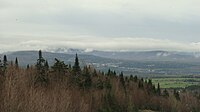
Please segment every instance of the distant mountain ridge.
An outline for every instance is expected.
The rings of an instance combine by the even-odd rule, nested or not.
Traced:
[[[55,60],[54,59],[56,58],[60,60],[65,61],[66,64],[70,64],[73,65],[74,63],[75,54],[78,53],[79,58],[81,66],[86,65],[90,65],[94,67],[98,70],[106,71],[109,69],[116,70],[117,74],[118,73],[122,71],[126,74],[131,74],[147,76],[151,75],[155,76],[170,75],[191,75],[200,74],[200,59],[198,55],[199,54],[195,54],[186,52],[179,52],[157,51],[142,51],[138,52],[118,51],[120,52],[112,51],[105,51],[89,50],[91,51],[86,50],[72,49],[68,50],[60,49],[59,50],[51,51],[52,52],[43,51],[43,57],[48,61],[50,65],[54,65],[53,64]],[[34,65],[36,64],[38,57],[38,51],[17,51],[15,52],[8,52],[0,55],[0,56],[2,60],[3,55],[6,54],[8,59],[8,61],[14,61],[16,57],[17,57],[19,61],[19,65],[25,67],[28,65],[26,64]],[[63,53],[60,52],[63,51]]]
[[[103,51],[88,49],[81,49],[63,48],[59,48],[57,49],[45,50],[47,51],[55,53],[73,54],[77,53],[80,54],[84,54],[97,56],[106,58],[115,59],[126,60],[143,61],[185,61],[194,62],[199,61],[200,63],[200,53],[198,52],[185,52],[167,51]]]
[[[10,60],[15,60],[16,56],[17,57],[19,61],[20,59],[20,63],[23,65],[30,64],[35,64],[38,58],[38,51],[18,51],[14,52],[5,53],[7,56],[9,61]],[[46,51],[42,52],[44,58],[50,62],[50,64],[53,64],[55,58],[59,59],[68,63],[73,63],[75,55],[75,54],[71,53],[73,54],[60,53],[46,52],[44,52]],[[79,54],[80,59],[85,62],[82,63],[89,63],[91,61],[95,60],[97,61],[102,60],[106,60],[106,59],[101,57],[89,55],[87,54]],[[3,53],[1,57],[4,55]]]

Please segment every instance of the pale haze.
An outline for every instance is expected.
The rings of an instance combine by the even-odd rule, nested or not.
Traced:
[[[23,50],[32,50],[58,48],[62,47],[69,48],[94,49],[99,50],[128,50],[132,51],[139,50],[157,50],[180,51],[200,51],[200,13],[199,0],[97,0],[22,0],[15,1],[11,0],[0,0],[0,52]]]

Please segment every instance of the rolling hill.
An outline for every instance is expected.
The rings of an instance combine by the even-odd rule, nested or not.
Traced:
[[[66,62],[68,64],[72,64],[73,66],[75,54],[76,53],[78,52],[81,65],[90,65],[100,70],[106,71],[110,68],[114,70],[119,73],[121,71],[128,75],[131,74],[144,76],[151,77],[163,76],[163,75],[167,76],[178,75],[193,75],[200,74],[200,63],[199,59],[198,54],[187,53],[181,52],[174,52],[160,51],[126,52],[115,52],[95,51],[85,52],[85,50],[74,49],[62,50],[60,48],[60,52],[59,50],[55,50],[50,52],[45,51],[44,53],[43,51],[43,56],[49,63],[51,66],[54,62],[54,58],[57,58],[61,60]],[[18,51],[14,52],[11,52],[2,54],[2,55],[6,54],[8,58],[8,60],[13,60],[13,62],[17,56],[19,61],[20,66],[26,67],[27,64],[33,65],[36,63],[38,56],[38,52],[36,51]]]

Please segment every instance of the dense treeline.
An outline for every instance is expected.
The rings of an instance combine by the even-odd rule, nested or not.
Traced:
[[[36,60],[36,64],[32,66],[28,65],[27,64],[27,68],[20,68],[18,64],[18,59],[16,58],[15,62],[8,62],[6,55],[4,56],[2,61],[0,61],[0,110],[3,112],[136,112],[142,110],[148,110],[168,112],[183,112],[200,111],[200,98],[197,94],[196,96],[189,92],[185,91],[180,93],[179,91],[175,90],[171,91],[166,89],[162,90],[158,82],[157,86],[153,85],[151,80],[140,78],[136,76],[124,76],[122,71],[119,75],[116,72],[109,69],[106,73],[96,70],[90,66],[85,65],[82,69],[79,65],[79,60],[76,53],[75,62],[73,66],[65,64],[64,61],[55,58],[55,62],[53,66],[50,67],[47,60],[42,56],[42,52],[40,50],[38,60]]]

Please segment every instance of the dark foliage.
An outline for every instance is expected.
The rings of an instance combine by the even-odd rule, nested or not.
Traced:
[[[76,75],[80,74],[81,70],[79,63],[78,55],[76,54],[75,62],[73,67],[73,71],[75,75]]]
[[[39,54],[39,59],[37,60],[37,64],[35,65],[37,70],[37,75],[36,73],[34,84],[37,85],[47,86],[48,84],[49,79],[48,78],[48,71],[46,65],[45,67],[45,62],[46,62],[44,58],[42,56],[42,52],[40,49]]]

